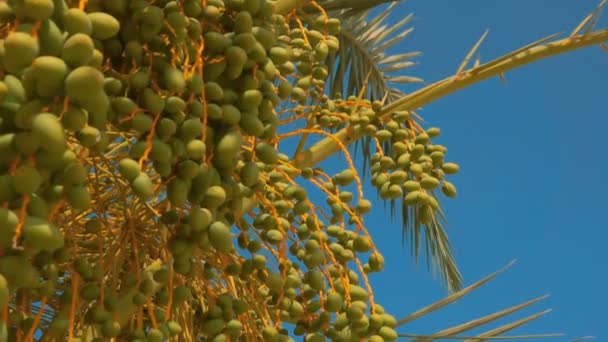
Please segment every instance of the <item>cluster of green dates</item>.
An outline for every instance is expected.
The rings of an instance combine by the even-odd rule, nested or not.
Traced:
[[[155,342],[179,337],[215,341],[243,340],[288,341],[299,335],[307,341],[395,341],[396,320],[371,299],[367,275],[382,270],[385,262],[362,227],[362,216],[370,211],[371,203],[347,190],[355,183],[356,173],[349,168],[322,182],[329,210],[324,217],[309,200],[308,192],[293,181],[297,177],[322,181],[320,169],[296,169],[288,156],[277,151],[277,138],[282,127],[278,108],[314,104],[320,113],[312,117],[315,127],[332,130],[348,123],[358,125],[392,147],[392,155],[372,158],[373,181],[383,198],[401,198],[425,211],[437,201],[426,193],[440,186],[447,196],[455,196],[455,188],[442,177],[458,170],[454,164],[443,163],[444,148],[428,143],[437,131],[413,135],[403,127],[404,122],[392,121],[382,131],[375,117],[380,104],[368,102],[351,115],[347,101],[331,100],[323,94],[328,76],[327,57],[339,49],[340,21],[321,14],[302,13],[300,26],[294,18],[276,13],[273,0],[80,0],[9,0],[0,2],[0,308],[8,307],[8,320],[0,322],[0,342],[38,329],[43,339],[62,340],[69,336],[81,341],[133,340]]]
[[[385,200],[402,200],[404,207],[414,209],[421,224],[433,224],[437,219],[435,213],[441,210],[437,197],[437,190],[450,199],[457,196],[456,187],[446,179],[446,176],[456,174],[459,170],[459,164],[445,161],[446,147],[441,145],[432,143],[432,139],[440,135],[440,129],[434,127],[424,130],[420,128],[414,128],[409,118],[409,113],[396,114],[380,129],[369,129],[367,133],[380,141],[388,155],[377,153],[371,157],[372,184],[376,187],[381,198]]]

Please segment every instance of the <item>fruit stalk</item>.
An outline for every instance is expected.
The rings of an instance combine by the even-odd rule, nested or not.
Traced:
[[[530,63],[587,46],[597,45],[608,40],[608,28],[590,33],[567,38],[540,45],[533,44],[513,52],[493,61],[469,69],[461,73],[446,78],[412,93],[398,100],[383,107],[379,115],[383,117],[397,111],[408,111],[415,110],[425,105],[473,84],[504,73],[511,70]],[[298,168],[313,167],[330,156],[340,151],[340,147],[334,139],[324,138],[302,153],[301,158],[295,162]],[[363,131],[354,130],[353,127],[347,127],[334,134],[345,146],[353,143],[364,135]]]

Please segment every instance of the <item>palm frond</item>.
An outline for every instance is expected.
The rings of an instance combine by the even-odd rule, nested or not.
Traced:
[[[455,326],[443,330],[432,335],[435,338],[439,338],[457,335],[470,330],[480,327],[528,307],[539,302],[549,296],[541,296],[520,304],[508,308]],[[413,340],[416,342],[425,342],[430,341],[426,338]],[[547,310],[539,313],[538,317],[539,317],[551,311]]]
[[[447,221],[440,209],[437,213],[439,217],[437,217],[429,223],[424,225],[417,219],[418,211],[418,206],[409,206],[402,200],[402,244],[406,239],[410,241],[415,263],[419,262],[421,242],[424,233],[425,253],[427,264],[427,268],[441,272],[442,280],[446,283],[449,293],[458,290],[462,287],[462,277],[455,260],[452,254],[453,248],[444,227],[443,222]]]
[[[507,332],[524,325],[550,312],[550,309],[542,312],[531,315],[491,330],[481,334],[474,338],[470,338],[464,342],[472,342],[487,339],[495,339],[500,338],[500,334]],[[548,334],[551,335],[563,335],[561,334]]]
[[[511,336],[503,336],[501,335],[523,325],[539,318],[550,312],[552,310],[545,310],[505,324],[497,328],[487,331],[476,336],[468,336],[460,335],[471,330],[476,329],[529,307],[549,297],[545,295],[499,311],[466,322],[440,331],[436,333],[426,335],[422,334],[400,333],[400,337],[412,338],[412,342],[427,342],[439,340],[464,340],[470,342],[476,341],[499,340],[517,340],[548,337],[563,336],[557,333]],[[511,266],[514,261],[503,268],[467,287],[450,295],[449,296],[423,308],[398,321],[397,328],[432,313],[451,304],[484,285]]]
[[[404,95],[395,87],[400,84],[420,82],[419,78],[404,75],[404,71],[415,64],[409,60],[419,55],[415,52],[403,53],[395,55],[387,55],[386,50],[400,42],[412,32],[412,28],[404,28],[412,20],[412,15],[407,16],[395,24],[389,24],[386,20],[395,7],[396,1],[392,3],[371,19],[367,19],[369,11],[341,12],[342,24],[342,29],[339,37],[341,48],[339,52],[330,56],[328,63],[330,71],[329,94],[340,93],[345,96],[358,94],[363,87],[365,77],[368,73],[372,73],[365,91],[365,98],[373,100],[380,100],[386,97],[386,101],[390,102]],[[379,4],[387,1],[369,1],[369,3]]]
[[[491,280],[511,267],[515,263],[515,259],[501,269],[470,285],[444,298],[417,311],[398,321],[397,326],[402,326],[421,317],[425,316],[446,306],[460,299],[466,295],[486,284]]]

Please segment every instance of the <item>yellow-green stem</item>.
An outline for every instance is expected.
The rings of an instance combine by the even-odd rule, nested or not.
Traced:
[[[549,43],[518,50],[493,61],[469,69],[460,74],[452,76],[423,88],[385,106],[381,111],[379,115],[383,117],[396,111],[417,109],[442,97],[446,96],[470,85],[495,76],[524,65],[546,58],[591,45],[597,45],[608,40],[608,28],[591,33],[563,39]],[[340,150],[339,146],[333,139],[325,138],[304,151],[300,160],[296,161],[296,165],[301,168],[314,166]],[[363,136],[363,131],[356,131],[351,127],[347,127],[334,134],[343,144],[347,145],[357,140]]]

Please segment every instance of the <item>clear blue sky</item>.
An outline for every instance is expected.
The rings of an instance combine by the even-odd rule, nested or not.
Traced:
[[[608,184],[602,176],[608,174],[604,137],[608,124],[606,101],[606,82],[608,74],[608,55],[595,46],[530,65],[507,74],[507,86],[495,78],[447,97],[418,111],[430,125],[442,127],[443,133],[440,142],[450,148],[446,157],[461,164],[461,173],[452,179],[459,189],[459,198],[445,202],[451,238],[456,248],[456,256],[467,285],[500,268],[516,257],[518,263],[479,291],[428,318],[401,328],[410,333],[429,333],[548,293],[552,296],[516,318],[552,307],[553,312],[526,327],[515,330],[512,334],[566,332],[567,337],[551,338],[547,341],[569,341],[576,337],[595,335],[597,341],[608,341],[608,294],[605,289],[608,278],[608,258],[606,221]],[[396,51],[418,50],[424,52],[410,73],[431,83],[455,72],[463,57],[487,28],[491,30],[480,50],[483,62],[555,32],[569,33],[600,1],[533,0],[501,1],[444,1],[410,0],[401,4],[392,19],[396,21],[412,11],[415,15],[415,31]],[[401,247],[399,221],[392,225],[380,205],[376,205],[374,213],[365,220],[387,261],[385,271],[372,277],[378,300],[399,317],[445,296],[445,289],[427,272],[424,264],[414,267],[409,250]],[[375,199],[374,189],[367,186],[368,195]],[[608,20],[603,19],[599,26],[608,28]]]

